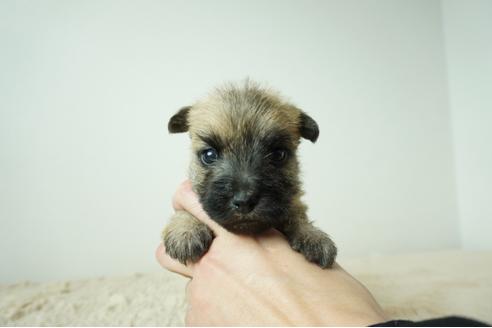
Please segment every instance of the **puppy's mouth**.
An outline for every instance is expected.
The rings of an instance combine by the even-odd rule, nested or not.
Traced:
[[[217,192],[215,188],[210,188],[202,194],[201,201],[204,209],[212,219],[218,223],[227,230],[234,233],[250,235],[260,233],[280,224],[285,216],[288,205],[285,205],[285,200],[279,197],[273,197],[268,194],[264,194],[256,201],[252,202],[251,207],[241,208],[235,207],[229,195],[221,193],[221,189]]]
[[[271,228],[271,224],[264,221],[261,221],[257,219],[246,218],[242,218],[239,216],[230,219],[224,222],[221,222],[221,225],[226,229],[231,232],[241,234],[256,234]]]

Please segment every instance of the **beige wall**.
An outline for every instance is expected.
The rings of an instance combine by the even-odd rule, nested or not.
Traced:
[[[454,177],[453,153],[440,3],[436,1],[188,1],[39,1],[0,1],[0,149],[0,233],[1,261],[0,282],[25,279],[46,280],[158,270],[152,255],[162,227],[171,212],[170,201],[174,188],[185,178],[188,149],[187,136],[169,136],[165,129],[168,118],[181,106],[188,104],[220,82],[251,77],[279,89],[318,121],[322,130],[318,144],[302,143],[301,158],[311,217],[339,243],[341,257],[459,247],[460,241]]]

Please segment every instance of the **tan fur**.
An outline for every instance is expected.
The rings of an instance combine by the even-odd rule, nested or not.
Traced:
[[[244,125],[253,121],[257,122],[259,130],[268,130],[275,126],[279,126],[293,134],[299,136],[298,128],[299,120],[299,110],[290,104],[281,99],[279,95],[270,90],[264,89],[260,89],[258,85],[250,82],[245,85],[244,89],[240,93],[236,87],[218,89],[207,97],[193,105],[188,117],[190,132],[192,138],[196,137],[196,133],[205,133],[211,130],[217,131],[226,138],[231,138],[244,128]],[[237,107],[231,110],[229,103],[238,103]],[[250,106],[255,110],[248,111],[240,106]],[[234,121],[229,120],[233,117]]]
[[[223,139],[232,140],[244,129],[246,124],[256,123],[259,134],[266,132],[276,127],[287,131],[294,136],[296,141],[292,146],[296,148],[299,143],[299,109],[284,100],[275,91],[262,88],[256,83],[247,81],[243,87],[232,84],[228,84],[221,88],[218,88],[207,97],[198,101],[192,106],[188,116],[189,131],[192,142],[192,154],[205,146],[198,136],[200,134],[206,134],[210,131],[215,131],[221,135]],[[202,167],[195,159],[190,165],[189,176],[195,186],[200,184],[204,173]],[[292,176],[298,176],[298,167],[293,168]],[[239,104],[236,108],[230,109],[230,102]],[[245,110],[244,106],[248,106],[254,110]]]

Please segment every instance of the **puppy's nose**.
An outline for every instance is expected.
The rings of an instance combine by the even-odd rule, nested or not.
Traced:
[[[246,214],[250,212],[255,208],[256,202],[252,196],[245,192],[241,192],[234,193],[234,195],[231,202],[234,210],[242,214]]]

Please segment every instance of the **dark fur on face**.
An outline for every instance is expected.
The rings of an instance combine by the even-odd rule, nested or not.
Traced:
[[[192,158],[190,168],[190,178],[204,208],[211,218],[230,231],[237,233],[254,234],[273,227],[285,233],[294,248],[301,244],[299,238],[316,237],[315,243],[324,238],[331,253],[321,260],[316,256],[305,256],[325,267],[333,262],[336,248],[326,235],[318,230],[314,234],[310,231],[314,229],[307,219],[305,206],[299,201],[302,194],[297,157],[297,150],[301,137],[315,142],[319,135],[318,125],[312,118],[270,90],[263,89],[254,84],[247,83],[242,86],[229,85],[217,90],[208,97],[192,106],[184,107],[170,119],[168,126],[170,132],[189,132],[192,142]],[[307,245],[311,252],[316,252],[317,246]]]
[[[289,135],[275,130],[270,131],[266,134],[256,131],[252,125],[249,131],[244,131],[237,135],[231,140],[221,141],[217,144],[206,143],[218,151],[219,157],[212,165],[202,165],[205,172],[203,179],[196,188],[205,211],[215,220],[230,231],[242,233],[255,233],[276,226],[286,217],[293,199],[299,192],[298,181],[291,178],[291,172],[297,169],[296,152]]]

